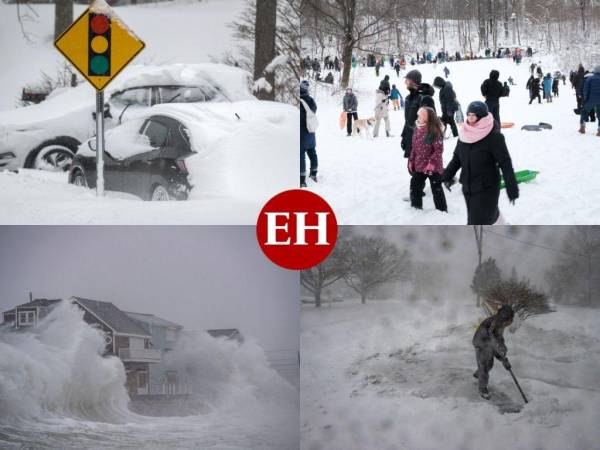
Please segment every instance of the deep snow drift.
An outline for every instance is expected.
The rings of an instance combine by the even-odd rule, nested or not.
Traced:
[[[477,382],[471,375],[476,368],[475,355],[471,340],[481,315],[469,298],[441,303],[398,301],[372,301],[364,305],[351,300],[318,309],[306,306],[302,311],[301,410],[301,448],[313,450],[333,448],[356,449],[370,448],[419,450],[440,449],[535,449],[596,448],[600,438],[600,431],[597,426],[600,401],[600,312],[596,309],[558,306],[556,312],[526,320],[514,333],[506,330],[505,338],[513,370],[530,402],[525,406],[510,376],[497,361],[490,375],[490,390],[523,409],[517,413],[502,413],[496,405],[480,398],[477,392]]]
[[[191,373],[198,388],[191,400],[198,405],[198,413],[187,417],[147,417],[131,413],[127,407],[129,400],[125,387],[125,370],[119,358],[101,356],[105,340],[100,332],[83,322],[79,308],[65,302],[57,307],[31,332],[0,331],[0,448],[19,448],[23,445],[45,448],[198,448],[236,449],[259,448],[278,450],[298,448],[298,391],[270,368],[262,349],[250,341],[241,345],[211,338],[203,334],[183,340],[170,355],[169,364]]]
[[[453,85],[464,112],[471,101],[481,100],[480,86],[493,68],[499,70],[501,82],[513,77],[517,86],[511,86],[510,97],[500,99],[501,121],[515,123],[514,129],[503,129],[515,171],[527,169],[541,171],[535,181],[520,185],[520,197],[514,206],[510,205],[505,190],[501,191],[499,207],[507,222],[514,224],[594,224],[600,212],[599,201],[600,187],[594,170],[600,158],[600,138],[594,136],[597,124],[587,124],[587,135],[578,134],[579,118],[572,111],[576,107],[574,93],[569,84],[560,84],[560,96],[551,103],[528,105],[529,95],[526,87],[531,59],[525,58],[519,67],[508,59],[495,59],[409,66],[406,70],[419,69],[425,82],[431,84],[435,76],[444,77],[443,70],[446,65],[450,71],[449,80]],[[410,178],[406,168],[407,162],[400,147],[400,136],[404,123],[404,110],[393,111],[390,104],[390,118],[393,138],[387,138],[380,128],[379,138],[347,137],[345,129],[339,130],[338,120],[342,107],[343,92],[332,92],[321,83],[316,88],[313,80],[310,95],[316,94],[320,126],[317,132],[317,150],[319,158],[319,180],[316,184],[309,180],[308,187],[327,199],[336,213],[339,222],[345,224],[465,224],[468,216],[459,184],[455,185],[450,193],[445,189],[449,214],[439,212],[434,209],[430,188],[425,188],[428,195],[424,198],[423,211],[414,210],[403,198],[408,197]],[[376,78],[374,68],[359,68],[352,71],[350,82],[359,100],[358,118],[373,117],[375,91],[384,75],[390,74],[390,82],[397,85],[403,97],[407,95],[402,72],[399,79],[387,64]],[[549,122],[554,129],[540,132],[521,131],[521,125]],[[533,57],[536,63],[541,60],[544,74],[559,69],[551,57]],[[456,138],[444,140],[444,164],[449,163],[456,145]],[[435,97],[437,111],[441,114],[436,88]]]

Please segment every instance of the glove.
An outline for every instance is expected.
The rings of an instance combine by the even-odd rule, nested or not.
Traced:
[[[414,166],[413,162],[409,160],[407,166],[409,174],[412,175],[414,170]]]
[[[449,180],[443,182],[444,186],[449,190],[447,191],[451,191],[451,187],[456,183],[456,178],[451,178],[453,179]]]
[[[506,357],[502,361],[502,363],[504,367],[506,370],[510,370],[511,369],[511,365]]]
[[[435,168],[433,164],[430,161],[425,168],[425,169],[424,173],[427,175],[432,175],[434,171]]]

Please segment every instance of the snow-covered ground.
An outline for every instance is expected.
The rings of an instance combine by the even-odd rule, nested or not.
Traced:
[[[600,434],[598,426],[600,401],[600,310],[558,306],[556,312],[528,319],[513,333],[504,332],[513,371],[530,402],[525,405],[509,374],[497,361],[490,375],[490,392],[523,409],[516,413],[501,413],[498,406],[480,398],[477,392],[477,381],[471,376],[476,366],[471,340],[481,315],[470,298],[445,303],[411,302],[403,300],[373,301],[361,306],[359,301],[351,300],[318,309],[308,305],[303,308],[301,330],[301,448],[306,450],[375,448],[388,450],[481,449],[598,449]]]
[[[515,122],[514,129],[503,129],[515,171],[527,169],[541,171],[535,181],[520,185],[521,192],[515,206],[510,205],[505,192],[501,192],[499,207],[507,222],[514,224],[595,224],[600,213],[600,189],[595,172],[596,163],[600,160],[600,138],[594,136],[597,124],[588,124],[586,136],[578,134],[579,118],[573,113],[575,98],[569,83],[560,85],[560,97],[549,103],[528,105],[529,95],[525,85],[529,75],[530,59],[525,58],[518,68],[510,59],[496,59],[447,63],[451,80],[464,112],[471,101],[481,100],[480,85],[492,69],[499,69],[501,82],[512,76],[517,86],[511,86],[510,97],[501,99],[500,115],[503,122]],[[400,134],[404,124],[404,111],[390,111],[393,138],[387,138],[381,129],[377,139],[345,136],[347,131],[339,129],[338,121],[344,92],[335,93],[319,84],[316,88],[313,81],[310,94],[316,93],[320,126],[317,132],[317,150],[319,158],[319,180],[316,184],[309,181],[309,188],[326,198],[335,211],[339,222],[345,224],[465,224],[467,215],[460,185],[456,185],[451,192],[445,191],[449,210],[448,214],[435,211],[428,186],[423,211],[414,210],[402,199],[408,197],[410,179],[400,145]],[[352,86],[359,100],[358,118],[372,117],[376,89],[385,74],[389,74],[391,83],[396,84],[404,97],[408,94],[401,71],[400,78],[387,65],[376,78],[374,68],[358,68],[351,73]],[[420,69],[424,82],[431,84],[435,76],[443,76],[444,64],[407,66],[407,70]],[[521,131],[522,125],[548,122],[555,128],[539,132]],[[457,140],[452,138],[444,141],[444,164],[450,162]],[[551,57],[541,58],[544,74],[558,70]],[[435,97],[437,108],[441,112],[436,88]]]
[[[18,174],[0,171],[0,223],[13,224],[254,224],[261,207],[269,198],[282,190],[296,187],[297,159],[289,149],[289,144],[297,140],[297,108],[265,103],[261,113],[256,110],[250,115],[243,115],[239,124],[233,125],[204,120],[202,125],[210,135],[212,146],[209,157],[196,158],[195,171],[192,175],[195,187],[189,201],[152,204],[124,194],[110,193],[104,198],[96,198],[93,191],[70,187],[65,176],[22,171]],[[232,29],[228,26],[244,9],[246,2],[242,0],[208,0],[200,2],[183,0],[174,2],[120,7],[113,8],[119,16],[146,44],[146,48],[135,59],[135,64],[205,63],[228,52],[235,54],[238,43],[232,39]],[[53,76],[64,59],[52,45],[54,5],[35,5],[21,8],[25,15],[24,26],[31,43],[23,37],[17,19],[16,5],[2,5],[0,9],[0,52],[4,57],[3,83],[0,87],[0,107],[4,123],[12,123],[11,112],[23,86],[40,80],[42,71]],[[226,84],[226,90],[233,88],[231,79],[224,76],[215,81]],[[75,5],[75,18],[83,11],[84,6]],[[82,89],[93,97],[93,89]],[[21,119],[25,110],[21,109],[18,114]],[[237,95],[232,100],[244,99]]]

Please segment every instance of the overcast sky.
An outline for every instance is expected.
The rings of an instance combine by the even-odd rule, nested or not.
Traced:
[[[0,311],[28,301],[28,294],[31,290],[35,298],[65,298],[77,296],[113,302],[119,309],[153,314],[178,323],[189,329],[239,328],[245,336],[254,336],[265,349],[297,349],[299,344],[299,273],[278,268],[266,259],[257,245],[254,226],[125,226],[119,227],[95,226],[2,226],[0,230]]]

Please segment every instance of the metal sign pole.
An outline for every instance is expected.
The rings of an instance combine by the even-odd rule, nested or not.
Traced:
[[[104,182],[103,171],[104,163],[103,159],[104,147],[104,90],[96,90],[96,153],[97,165],[96,170],[97,172],[96,193],[98,197],[104,196]]]

